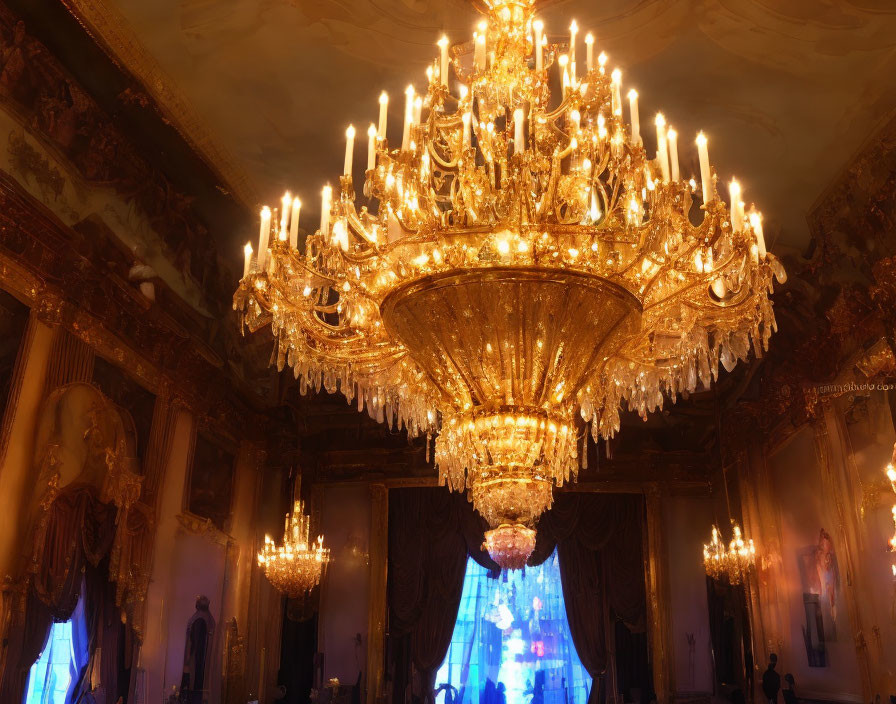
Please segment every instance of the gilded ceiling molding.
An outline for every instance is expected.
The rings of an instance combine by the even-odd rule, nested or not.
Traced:
[[[48,325],[61,326],[98,353],[133,375],[147,390],[158,395],[164,390],[174,404],[181,402],[194,414],[210,418],[215,427],[226,428],[228,436],[239,437],[249,432],[262,433],[260,423],[252,421],[253,411],[235,397],[233,380],[227,376],[223,364],[210,360],[206,344],[189,332],[189,319],[179,320],[179,310],[159,308],[150,313],[130,286],[111,271],[98,269],[96,260],[78,251],[78,240],[72,231],[31,200],[14,180],[0,171],[0,273],[4,274],[1,286],[30,304],[38,320]]]
[[[222,146],[208,123],[202,119],[186,98],[176,89],[175,85],[139,40],[123,15],[109,3],[102,0],[61,0],[63,4],[104,52],[117,64],[132,74],[150,94],[160,112],[191,146],[220,176],[230,189],[235,198],[252,211],[256,209],[259,198],[246,175],[229,152]]]

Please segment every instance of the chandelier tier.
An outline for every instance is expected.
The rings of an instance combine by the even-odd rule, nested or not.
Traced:
[[[329,561],[329,550],[323,546],[323,536],[318,536],[316,543],[310,541],[310,517],[304,513],[304,505],[302,501],[295,501],[292,512],[287,514],[282,545],[278,547],[270,536],[266,534],[263,548],[257,557],[258,563],[263,569],[268,579],[276,589],[291,598],[296,598],[305,594],[318,584]]]
[[[681,175],[677,134],[657,115],[657,156],[651,160],[641,142],[637,92],[628,93],[628,123],[623,117],[621,72],[607,73],[605,54],[595,57],[593,36],[585,36],[586,61],[577,60],[578,28],[573,22],[569,41],[549,42],[531,0],[492,0],[471,42],[450,47],[446,38],[439,41],[440,57],[427,69],[428,87],[422,95],[408,86],[401,142],[393,145],[387,137],[388,95],[380,96],[379,125],[370,125],[362,205],[357,205],[352,172],[355,129],[348,128],[344,171],[336,197],[329,185],[323,189],[320,227],[298,248],[299,200],[285,195],[280,210],[263,209],[257,258],[247,244],[245,273],[233,302],[250,331],[270,324],[277,341],[277,366],[291,365],[304,394],[309,388],[339,390],[378,421],[406,426],[410,434],[437,434],[435,453],[441,483],[467,494],[491,527],[486,546],[502,545],[499,556],[531,553],[536,518],[551,505],[553,487],[575,479],[583,454],[574,416],[580,413],[595,439],[618,431],[622,403],[644,416],[669,396],[710,383],[721,363],[727,368],[766,346],[775,324],[770,299],[773,275],[783,280],[783,268],[765,248],[759,212],[746,213],[739,185],[731,181],[732,209],[717,196],[705,135],[697,136],[702,185]]]
[[[752,539],[745,541],[740,526],[732,519],[732,530],[733,536],[726,550],[717,526],[713,525],[710,543],[705,545],[703,551],[705,571],[707,575],[716,580],[726,576],[730,584],[735,585],[742,583],[754,565],[756,550]]]

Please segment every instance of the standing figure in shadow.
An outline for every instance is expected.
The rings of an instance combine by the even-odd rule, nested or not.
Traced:
[[[210,602],[206,596],[198,596],[196,603],[196,611],[190,619],[187,626],[183,672],[180,693],[181,701],[185,704],[201,704],[208,699],[204,697],[206,688],[207,661],[210,655],[211,638],[214,632],[215,622],[209,610]]]

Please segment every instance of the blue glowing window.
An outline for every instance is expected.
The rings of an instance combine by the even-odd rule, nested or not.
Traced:
[[[46,645],[40,656],[30,669],[25,700],[26,704],[64,704],[71,679],[73,658],[72,651],[72,622],[53,623]]]
[[[541,566],[503,573],[496,579],[490,579],[487,571],[472,559],[468,561],[459,612],[448,653],[437,673],[436,686],[449,685],[453,691],[443,686],[438,702],[448,704],[453,698],[457,704],[586,704],[592,682],[591,678],[582,666],[571,639],[562,590],[556,552]]]

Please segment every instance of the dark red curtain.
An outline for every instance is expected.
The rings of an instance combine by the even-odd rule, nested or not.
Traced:
[[[468,554],[497,575],[499,568],[482,549],[484,522],[474,511],[464,495],[450,492],[444,488],[392,489],[389,496],[389,559],[388,580],[390,673],[392,677],[393,701],[400,704],[407,698],[422,701],[431,696],[435,674],[447,652],[458,613]]]
[[[607,638],[615,638],[615,632],[607,633],[607,625],[618,618],[633,632],[644,632],[646,623],[646,596],[643,567],[642,544],[642,527],[645,521],[643,498],[639,495],[605,494],[569,492],[557,496],[553,507],[540,518],[535,549],[528,563],[539,565],[557,550],[564,597],[571,636],[582,663],[597,684],[606,671],[608,663]],[[598,689],[596,685],[592,690],[592,700],[596,700]]]
[[[6,668],[0,688],[0,702],[18,702],[22,700],[30,668],[43,650],[52,622],[68,621],[78,603],[83,583],[89,591],[102,591],[108,582],[108,570],[96,569],[111,548],[115,530],[116,507],[98,502],[91,488],[83,486],[71,486],[62,491],[48,508],[44,525],[38,528],[34,542],[34,550],[30,570],[31,578],[23,597],[23,608],[15,609],[10,626]]]

